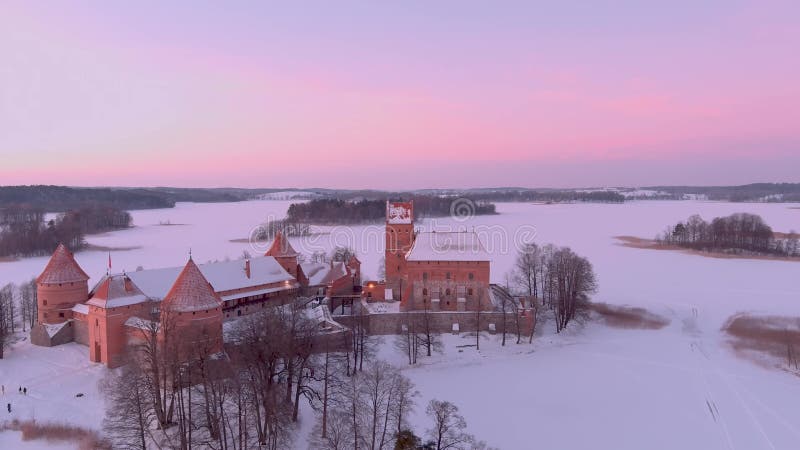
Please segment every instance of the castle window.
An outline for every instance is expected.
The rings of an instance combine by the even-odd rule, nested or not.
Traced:
[[[451,295],[451,291],[448,287],[448,289],[446,289],[445,294],[446,296],[450,296]]]
[[[427,280],[428,278],[428,274],[427,272],[423,272],[423,280]]]
[[[422,296],[427,296],[428,294],[428,290],[427,288],[423,288],[422,294],[424,295]]]
[[[47,305],[47,301],[45,298],[43,301],[43,305],[45,306]]]
[[[470,272],[468,275],[469,280],[473,280],[474,278],[474,274]]]
[[[62,312],[60,312],[59,314],[60,315],[58,316],[63,318],[64,317],[64,313]]]
[[[446,273],[446,278],[449,279],[451,279],[451,273],[449,272]]]
[[[472,296],[473,294],[473,290],[474,289],[470,288],[468,290],[468,295]]]

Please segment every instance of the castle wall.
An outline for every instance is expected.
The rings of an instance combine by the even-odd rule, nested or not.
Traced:
[[[74,342],[84,345],[88,346],[89,340],[89,333],[87,324],[86,320],[76,320],[78,319],[72,321],[73,334],[73,338]]]
[[[480,323],[480,331],[492,332],[490,324],[494,324],[495,332],[502,333],[503,329],[503,313],[495,311],[491,312],[482,312],[479,316],[474,312],[427,312],[427,320],[424,312],[417,312],[369,314],[362,317],[354,316],[335,316],[334,320],[345,326],[352,328],[358,320],[362,320],[369,334],[378,335],[394,335],[403,333],[403,326],[420,328],[426,319],[433,333],[452,333],[454,324],[458,325],[459,332],[474,332]],[[532,316],[528,314],[520,317],[520,327],[523,335],[529,335],[533,325]],[[507,333],[516,333],[516,313],[505,313]]]
[[[493,308],[488,293],[488,289],[490,282],[490,263],[486,261],[408,261],[406,267],[402,297],[401,310],[408,311],[429,309],[435,311],[473,311],[479,309],[490,312]]]
[[[31,338],[31,342],[35,345],[47,347],[51,347],[65,344],[73,341],[74,337],[73,333],[74,329],[72,321],[61,324],[35,324],[30,333]]]

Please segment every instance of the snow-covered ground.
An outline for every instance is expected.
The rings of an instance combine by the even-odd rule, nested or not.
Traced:
[[[547,323],[535,344],[498,348],[495,338],[486,339],[479,354],[473,347],[457,351],[458,338],[448,337],[446,354],[406,370],[421,393],[413,422],[421,433],[427,425],[423,406],[432,398],[452,400],[460,407],[474,435],[500,448],[729,449],[795,449],[800,441],[800,377],[739,358],[731,351],[720,328],[731,315],[742,312],[800,316],[800,263],[779,261],[707,258],[684,253],[635,249],[619,246],[612,236],[629,235],[650,238],[677,221],[699,212],[706,219],[738,212],[758,213],[777,231],[800,230],[799,205],[756,203],[751,204],[693,201],[641,201],[622,204],[497,204],[499,215],[475,217],[463,223],[447,219],[422,220],[423,229],[476,229],[493,255],[492,280],[501,283],[514,262],[515,244],[534,235],[537,242],[569,246],[593,262],[600,286],[594,301],[645,308],[672,321],[661,330],[622,330],[595,323],[556,337]],[[244,249],[256,255],[265,245],[229,241],[246,237],[256,224],[284,216],[289,201],[253,201],[216,204],[180,204],[174,209],[133,211],[136,228],[88,238],[92,244],[113,247],[141,247],[135,250],[111,252],[115,270],[183,265],[190,247],[197,261],[239,257]],[[96,385],[104,369],[88,363],[85,348],[75,345],[43,350],[24,343],[12,348],[0,365],[0,376],[7,388],[24,382],[33,390],[28,399],[20,399],[19,413],[97,427],[103,414]],[[337,245],[351,245],[359,254],[367,274],[376,274],[383,243],[383,225],[325,228],[328,233],[291,241],[298,251],[328,250]],[[30,279],[42,270],[46,257],[0,264],[0,283]],[[76,259],[96,281],[105,271],[107,252],[79,252]],[[404,364],[387,341],[383,355]],[[90,398],[74,398],[75,392],[87,392]]]

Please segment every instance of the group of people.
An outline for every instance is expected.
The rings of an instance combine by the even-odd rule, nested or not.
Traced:
[[[23,395],[27,395],[27,387],[23,387],[21,385],[18,389],[18,393]],[[12,413],[12,404],[8,401],[7,406],[8,413]],[[4,385],[0,385],[0,393],[5,396],[5,387]]]

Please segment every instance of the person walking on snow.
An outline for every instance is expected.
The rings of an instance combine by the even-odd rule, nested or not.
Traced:
[[[23,390],[23,395],[27,395],[27,387],[24,387]]]
[[[11,413],[11,403],[7,403],[8,414],[9,413]]]

